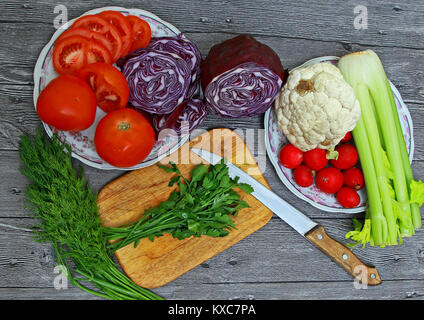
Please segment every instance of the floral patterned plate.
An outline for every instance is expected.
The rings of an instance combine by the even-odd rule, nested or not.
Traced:
[[[265,129],[265,141],[267,153],[280,179],[289,190],[301,199],[309,203],[315,207],[324,211],[331,212],[356,213],[364,212],[367,199],[365,188],[358,192],[361,199],[358,207],[352,208],[343,208],[337,201],[334,195],[328,195],[318,189],[314,184],[307,188],[299,187],[294,181],[291,169],[288,169],[282,166],[279,160],[279,153],[283,145],[289,142],[278,127],[274,106],[266,112],[264,121]],[[412,161],[414,150],[414,143],[412,121],[409,112],[398,91],[392,83],[390,83],[394,96],[399,114],[406,144],[409,154],[410,161]],[[295,69],[317,63],[328,62],[334,64],[338,63],[339,57],[331,56],[317,58],[310,60]]]
[[[43,122],[44,129],[50,137],[56,132],[61,140],[72,146],[72,156],[86,164],[93,167],[106,170],[114,169],[127,170],[132,170],[145,167],[152,165],[179,148],[190,138],[187,134],[179,137],[172,135],[161,138],[157,140],[153,149],[147,158],[137,165],[129,168],[119,168],[108,164],[99,157],[95,149],[93,141],[96,127],[100,119],[106,114],[99,108],[97,107],[96,118],[92,126],[84,131],[74,132],[69,132],[59,131]],[[58,76],[53,67],[52,57],[53,48],[55,40],[78,18],[75,18],[57,30],[54,34],[51,39],[41,52],[36,64],[34,71],[34,87],[33,98],[35,106],[40,93],[50,81]],[[149,23],[152,31],[152,37],[173,36],[180,34],[180,31],[174,26],[162,20],[152,13],[139,9],[127,9],[119,7],[104,7],[88,11],[82,15],[95,14],[103,11],[110,10],[118,11],[126,15],[130,14],[138,16]]]

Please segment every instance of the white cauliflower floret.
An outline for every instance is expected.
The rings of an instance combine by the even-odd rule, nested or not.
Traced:
[[[360,105],[351,86],[345,80],[337,67],[329,63],[318,63],[313,65],[295,70],[291,72],[285,84],[277,97],[275,105],[279,127],[287,137],[290,142],[303,151],[307,151],[316,148],[328,149],[337,145],[347,132],[353,130],[359,120],[361,113]]]

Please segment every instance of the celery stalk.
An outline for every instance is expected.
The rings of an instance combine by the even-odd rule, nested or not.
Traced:
[[[385,243],[385,237],[387,233],[387,224],[384,217],[379,188],[378,185],[376,173],[372,157],[368,138],[363,119],[363,117],[361,117],[352,133],[355,141],[363,171],[366,187],[368,198],[368,208],[367,212],[371,219],[371,227],[370,234],[372,231],[372,237],[377,245],[382,245]],[[369,235],[361,234],[361,238],[352,237],[352,239],[365,245],[369,240]],[[356,234],[355,233],[351,233],[346,236],[349,237]],[[362,242],[358,240],[362,238]],[[366,232],[367,228],[363,230]]]
[[[370,209],[369,216],[371,223],[371,230],[372,238],[377,245],[392,245],[397,244],[397,236],[401,242],[400,236],[409,236],[414,234],[414,228],[421,226],[421,221],[418,206],[424,196],[417,196],[422,193],[417,189],[423,189],[424,185],[413,180],[412,173],[399,121],[396,107],[386,74],[379,58],[371,49],[343,56],[340,60],[338,65],[345,79],[355,89],[355,94],[361,105],[362,116],[361,114],[362,123],[354,129],[354,139],[360,154],[371,152],[372,159],[360,157],[362,168],[374,166],[375,178],[378,182],[378,188],[381,198],[377,199],[367,180],[365,179],[369,199],[368,204]],[[383,214],[387,223],[387,237],[383,238],[382,244],[377,231],[374,235],[374,227],[379,225],[373,220],[382,218],[371,209],[380,206],[373,201],[379,202],[383,209]],[[368,144],[364,142],[364,129],[360,126],[364,126],[367,134]],[[411,202],[411,196],[414,186],[416,196]]]
[[[389,181],[386,175],[386,168],[385,168],[381,142],[379,138],[377,121],[373,110],[374,108],[371,96],[367,86],[362,83],[358,83],[354,88],[355,94],[361,105],[361,119],[363,119],[368,138],[368,142],[375,170],[378,188],[380,192],[380,198],[378,202],[381,201],[383,209],[382,216],[384,213],[385,221],[387,224],[387,237],[384,244],[392,245],[397,245],[397,240],[398,228],[396,222],[396,217],[393,210],[393,203],[389,187]],[[373,228],[376,223],[376,217],[372,216],[371,224]],[[375,242],[378,245],[383,245],[374,236]],[[378,217],[378,223],[381,223],[381,217]],[[367,189],[369,184],[366,181]],[[355,133],[356,128],[354,130]]]
[[[409,194],[411,194],[411,185],[413,180],[414,180],[411,166],[409,161],[409,157],[405,142],[404,141],[403,133],[396,104],[393,95],[391,95],[391,105],[393,112],[395,116],[396,133],[399,141],[399,144],[401,148],[401,152],[402,162],[404,170]],[[412,222],[415,229],[419,229],[422,226],[420,210],[418,204],[415,203],[411,203],[411,208]],[[391,92],[391,87],[389,81],[386,81],[387,90]]]

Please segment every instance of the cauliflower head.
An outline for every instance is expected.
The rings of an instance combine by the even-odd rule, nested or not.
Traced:
[[[279,127],[291,143],[303,151],[307,151],[316,148],[328,149],[337,145],[347,132],[353,130],[360,118],[361,112],[360,105],[351,86],[346,82],[338,68],[332,64],[324,62],[315,64],[292,71],[289,76],[286,83],[276,98],[275,106]]]

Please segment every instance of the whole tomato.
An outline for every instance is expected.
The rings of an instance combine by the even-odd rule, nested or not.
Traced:
[[[333,167],[328,167],[318,172],[316,176],[316,186],[322,191],[329,194],[333,194],[337,192],[342,186],[344,181],[343,174],[337,169]]]
[[[39,95],[36,106],[37,113],[42,121],[54,127],[59,130],[66,131],[80,131],[86,129],[91,126],[95,119],[96,109],[96,99],[94,94],[89,85],[82,80],[75,76],[69,75],[60,75],[49,83]]]
[[[327,165],[328,161],[327,157],[326,156],[327,152],[323,149],[315,148],[315,149],[305,152],[303,156],[305,164],[310,168],[315,171],[318,171],[322,169]]]
[[[296,168],[302,163],[303,159],[303,152],[292,144],[288,144],[284,145],[280,152],[280,161],[283,166],[290,169],[294,169]]]
[[[330,164],[337,168],[342,170],[347,169],[352,167],[357,163],[358,159],[358,153],[356,149],[353,145],[349,144],[345,143],[347,144],[342,144],[336,147],[335,149],[338,153],[338,155],[337,159],[334,159],[330,160]]]
[[[132,109],[125,108],[118,109],[109,113],[101,119],[97,126],[94,139],[94,143],[98,154],[101,158],[110,164],[117,167],[130,167],[136,165],[145,159],[151,151],[155,143],[155,133],[149,122],[139,113]]]

